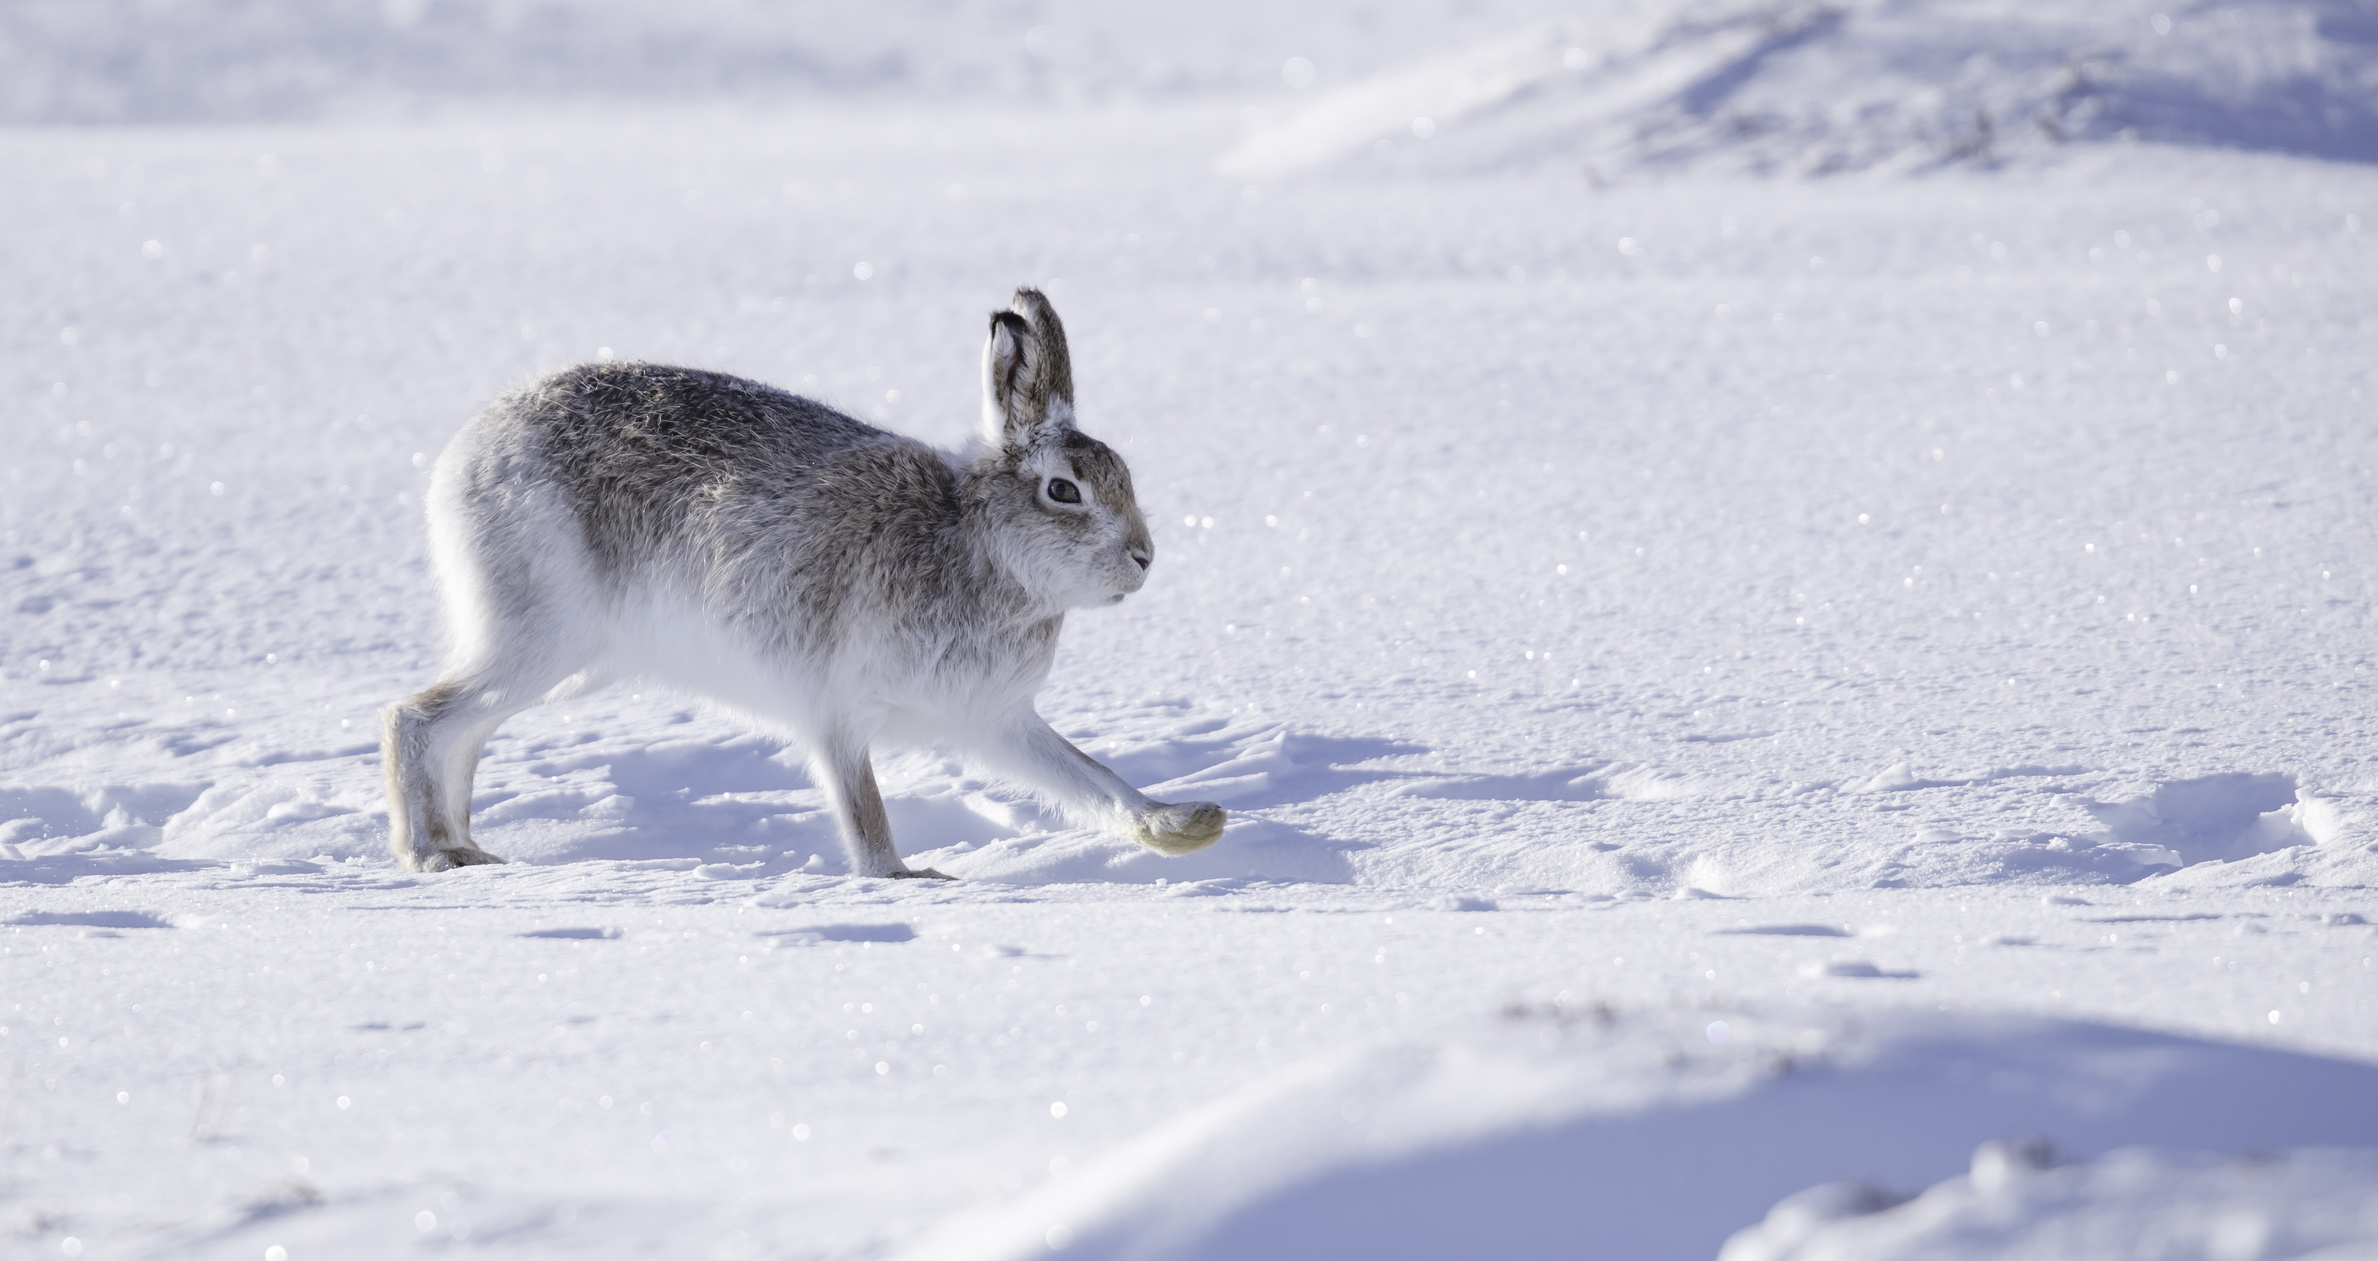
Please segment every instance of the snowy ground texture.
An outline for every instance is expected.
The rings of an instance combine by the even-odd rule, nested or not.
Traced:
[[[2378,785],[2370,688],[2378,436],[2378,10],[2365,3],[1654,5],[868,7],[865,18],[710,3],[21,4],[0,21],[0,608],[0,1252],[12,1257],[1425,1258],[2378,1258]],[[1127,454],[1159,535],[1149,588],[1071,625],[1043,712],[1140,785],[1233,808],[1218,847],[1170,861],[1073,828],[935,749],[885,759],[903,850],[963,880],[928,886],[852,879],[797,755],[693,702],[629,684],[512,721],[481,767],[478,836],[511,864],[416,877],[386,856],[376,709],[429,681],[441,646],[419,505],[429,459],[478,403],[534,372],[608,353],[758,376],[945,445],[972,424],[982,317],[1023,281],[1046,286],[1072,330],[1085,427]]]

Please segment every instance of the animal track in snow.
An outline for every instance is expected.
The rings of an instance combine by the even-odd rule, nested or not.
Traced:
[[[2334,811],[2323,801],[2303,795],[2293,775],[2234,772],[2166,783],[2145,797],[2119,802],[2088,802],[2085,807],[2123,844],[2143,848],[2142,862],[2183,868],[2204,862],[2233,861],[2296,846],[2318,844],[2335,833]]]

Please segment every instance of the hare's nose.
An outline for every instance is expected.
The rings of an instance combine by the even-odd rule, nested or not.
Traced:
[[[1131,557],[1144,572],[1151,566],[1152,558],[1146,555],[1135,553]]]

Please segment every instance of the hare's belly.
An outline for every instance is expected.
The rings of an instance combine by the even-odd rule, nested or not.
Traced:
[[[991,725],[1029,703],[1045,675],[1045,663],[949,651],[888,632],[850,634],[820,645],[797,634],[770,634],[767,628],[739,625],[687,603],[661,599],[634,602],[615,611],[608,638],[610,672],[644,678],[715,699],[734,709],[807,727],[818,718],[846,717],[870,726],[880,722],[935,738],[957,729]]]
[[[632,600],[614,609],[606,638],[610,668],[619,675],[645,678],[714,698],[735,708],[778,713],[814,711],[830,687],[826,664],[791,640],[771,637],[737,625],[704,610],[673,599]]]

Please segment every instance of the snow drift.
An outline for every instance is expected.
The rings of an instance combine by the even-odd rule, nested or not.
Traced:
[[[1550,1004],[1512,1007],[1500,1022],[1436,1042],[1385,1044],[1304,1064],[1160,1128],[1081,1177],[949,1228],[907,1254],[910,1261],[977,1261],[1045,1255],[1175,1261],[1318,1256],[1683,1259],[1778,1261],[1785,1257],[1941,1256],[1960,1219],[2002,1232],[1995,1244],[1969,1228],[1961,1256],[2089,1257],[2050,1230],[2058,1219],[2137,1220],[2150,1199],[2165,1229],[2181,1225],[2151,1183],[2165,1177],[2194,1186],[2207,1233],[2254,1230],[2240,1215],[2263,1215],[2255,1250],[2215,1255],[2293,1255],[2314,1245],[2364,1240],[2378,1169],[2367,1150],[2271,1157],[2277,1148],[2366,1143],[2378,1124],[2378,1067],[2082,1023],[1881,1012],[1861,1016],[1682,1009],[1638,1014]],[[2057,1169],[2057,1161],[2143,1146],[2100,1165]],[[1943,1182],[1918,1198],[1907,1179]]]

